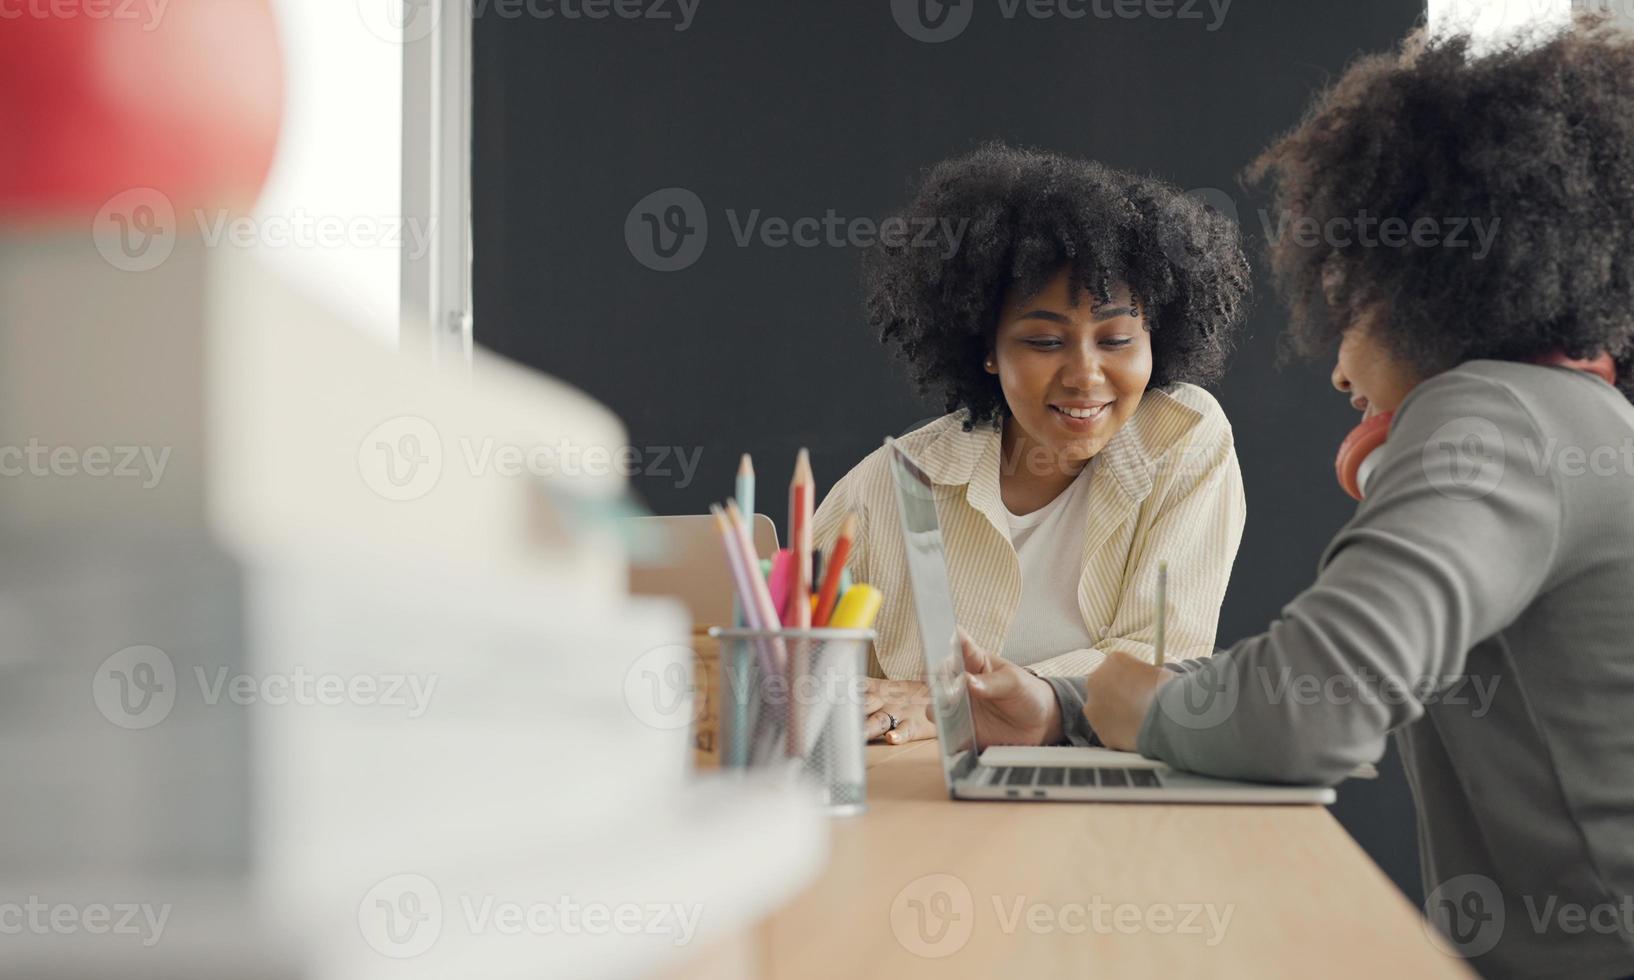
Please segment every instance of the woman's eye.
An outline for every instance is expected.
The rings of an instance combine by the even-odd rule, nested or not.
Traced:
[[[1104,346],[1112,348],[1119,348],[1128,346],[1132,342],[1132,338],[1125,337],[1119,338],[1110,338],[1102,342]]]
[[[1035,349],[1046,350],[1054,349],[1060,347],[1060,342],[1054,338],[1035,338],[1024,341],[1027,345]]]

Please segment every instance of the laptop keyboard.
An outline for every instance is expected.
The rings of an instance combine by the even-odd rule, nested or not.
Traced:
[[[1035,795],[1041,795],[1042,788],[1066,786],[1081,788],[1090,787],[1113,788],[1161,788],[1162,784],[1157,772],[1151,769],[1107,767],[1016,767],[994,767],[988,785],[1005,787],[1010,795],[1020,795],[1020,790],[1033,790]]]

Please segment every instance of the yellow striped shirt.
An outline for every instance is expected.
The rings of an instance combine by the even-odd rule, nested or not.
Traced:
[[[1039,675],[1074,676],[1090,672],[1111,650],[1122,650],[1149,662],[1154,659],[1156,563],[1167,560],[1169,572],[1166,654],[1175,659],[1202,657],[1213,653],[1219,612],[1247,513],[1231,428],[1216,399],[1199,387],[1178,383],[1167,390],[1148,389],[1136,411],[1103,450],[1091,488],[1077,603],[1095,647],[1070,651],[1030,665]],[[938,419],[896,440],[933,480],[958,622],[983,649],[1001,654],[1021,597],[1021,566],[1009,539],[1000,493],[1001,435],[989,425],[965,433],[960,413]],[[860,529],[848,562],[854,581],[880,588],[886,600],[876,625],[878,640],[870,672],[875,676],[916,679],[923,675],[923,659],[888,460],[883,448],[870,454],[835,485],[814,516],[814,542],[829,551],[847,512],[857,512]]]

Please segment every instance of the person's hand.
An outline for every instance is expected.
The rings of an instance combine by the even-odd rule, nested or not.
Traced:
[[[1011,662],[984,652],[960,628],[959,635],[979,745],[1042,745],[1060,741],[1062,732],[1060,709],[1053,689],[1048,682]]]
[[[1153,703],[1158,688],[1176,676],[1173,672],[1144,662],[1124,652],[1112,651],[1098,669],[1088,675],[1084,715],[1099,738],[1109,748],[1135,752],[1140,728]]]
[[[890,744],[900,744],[910,741],[935,737],[936,729],[928,686],[924,682],[870,678],[866,680],[864,711],[866,736],[870,740],[883,739]]]

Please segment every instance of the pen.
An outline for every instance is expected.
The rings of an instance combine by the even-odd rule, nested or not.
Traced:
[[[1166,586],[1167,570],[1166,561],[1160,561],[1158,566],[1157,589],[1157,611],[1155,637],[1155,651],[1154,662],[1156,666],[1161,667],[1165,664],[1165,649]]]

